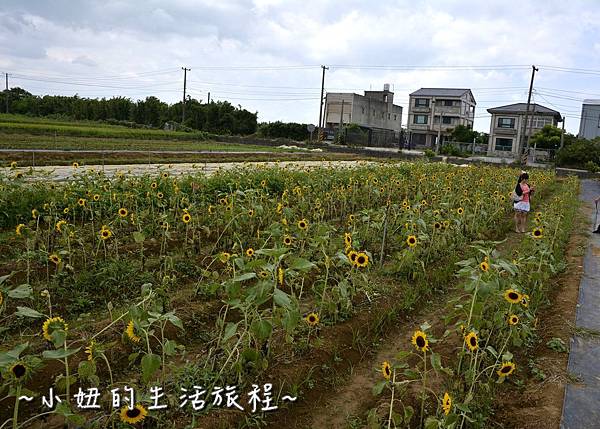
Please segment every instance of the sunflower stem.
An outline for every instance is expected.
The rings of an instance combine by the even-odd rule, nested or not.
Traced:
[[[424,415],[424,408],[425,404],[426,392],[427,386],[426,388],[427,380],[427,367],[426,350],[424,350],[423,353],[424,370],[423,371],[423,389],[421,401],[420,420],[420,424],[422,427]]]
[[[21,395],[21,389],[22,387],[20,383],[17,386],[15,396],[15,403],[13,411],[12,427],[13,429],[17,429],[18,427],[19,402],[19,399]]]
[[[394,368],[393,373],[392,382],[391,393],[390,407],[389,409],[388,422],[387,429],[391,429],[392,418],[395,387],[395,380],[396,372]]]

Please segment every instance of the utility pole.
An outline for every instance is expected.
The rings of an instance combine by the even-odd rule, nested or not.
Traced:
[[[527,152],[529,149],[529,139],[526,135],[527,129],[527,122],[529,114],[533,85],[535,74],[539,69],[532,65],[532,72],[529,90],[527,103],[525,117],[524,116],[523,134],[522,138],[526,140],[526,144],[525,146]],[[533,119],[533,114],[532,117]],[[531,126],[530,129],[531,131]]]
[[[183,67],[182,68],[183,72],[184,70],[184,76],[183,95],[182,114],[182,119],[181,123],[183,127],[185,119],[186,96],[186,85],[187,71],[191,71],[191,69]]]
[[[6,71],[5,75],[6,91],[5,96],[6,108],[6,112],[8,115],[9,111],[9,87],[8,78],[8,74]]]
[[[345,102],[342,98],[340,118],[338,138],[339,142],[341,142],[343,130],[343,123],[344,105]]]
[[[210,104],[210,92],[208,92],[207,104]]]
[[[564,139],[565,121],[566,117],[564,115],[562,118],[562,126],[560,144],[560,148],[561,150],[564,146]]]
[[[319,123],[319,133],[321,132],[324,124],[322,124],[323,105],[324,85],[325,75],[325,71],[329,69],[330,68],[323,65],[321,65],[322,71],[322,76],[321,93],[320,102]]]

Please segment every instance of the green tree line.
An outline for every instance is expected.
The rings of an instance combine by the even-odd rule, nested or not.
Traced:
[[[125,97],[99,98],[88,98],[75,96],[34,95],[21,88],[16,87],[8,90],[8,109],[10,113],[37,116],[65,117],[76,120],[107,121],[115,121],[130,122],[160,129],[168,121],[181,123],[183,103],[167,104],[152,95],[142,100],[134,101]],[[194,98],[189,98],[186,102],[186,118],[183,126],[195,130],[218,134],[246,135],[253,134],[257,131],[257,112],[253,113],[224,101],[212,102],[208,104],[204,104]],[[0,109],[5,110],[7,91],[3,91],[0,95]]]

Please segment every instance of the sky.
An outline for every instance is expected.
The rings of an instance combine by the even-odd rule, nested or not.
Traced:
[[[183,67],[191,68],[187,75],[188,95],[205,102],[210,91],[212,100],[225,100],[257,113],[260,121],[318,122],[322,64],[326,66],[325,91],[362,93],[366,89],[381,89],[388,82],[395,91],[394,102],[404,107],[405,125],[409,93],[423,87],[471,88],[477,102],[475,130],[489,131],[490,119],[487,108],[526,101],[532,64],[540,68],[535,77],[533,101],[562,112],[568,132],[578,133],[582,99],[600,99],[600,0],[518,0],[347,1],[309,0],[6,0],[0,1],[0,72],[9,74],[9,87],[18,86],[36,94],[78,95],[84,97],[127,96],[134,100],[153,95],[171,104],[182,99]]]

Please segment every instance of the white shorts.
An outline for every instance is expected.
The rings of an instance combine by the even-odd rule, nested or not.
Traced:
[[[514,208],[515,210],[520,212],[527,213],[530,211],[530,203],[528,202],[520,201],[514,204]]]

